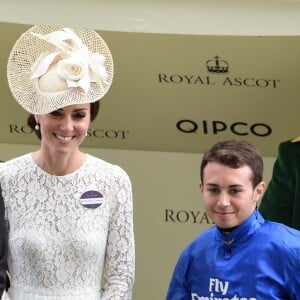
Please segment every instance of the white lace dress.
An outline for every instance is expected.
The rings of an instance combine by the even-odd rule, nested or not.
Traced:
[[[15,300],[122,300],[131,299],[131,294],[134,278],[134,246],[131,184],[127,175],[120,167],[110,164],[92,156],[88,155],[84,165],[74,173],[64,176],[56,176],[50,175],[37,166],[30,153],[4,163],[0,164],[0,182],[5,203],[9,232],[9,256],[8,260],[11,277],[11,287],[8,292],[10,299]],[[102,287],[102,275],[104,275],[106,284]]]

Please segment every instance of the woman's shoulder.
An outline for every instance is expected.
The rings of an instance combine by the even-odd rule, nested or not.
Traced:
[[[101,171],[99,170],[106,172],[106,174],[111,174],[111,176],[116,177],[128,177],[128,175],[126,171],[120,166],[104,160],[95,156],[88,154],[87,161],[87,165],[89,169],[93,169],[97,172]]]
[[[1,184],[5,184],[3,183],[6,182],[10,185],[10,182],[14,182],[18,181],[18,177],[27,176],[29,171],[30,172],[31,172],[32,166],[31,162],[33,161],[30,153],[20,156],[16,157],[9,160],[5,161],[0,164],[0,180]]]
[[[31,161],[32,161],[31,153],[27,153],[22,155],[8,160],[3,162],[1,162],[0,167],[1,172],[3,170],[7,171],[13,169],[23,169],[24,167],[28,167],[28,162]]]

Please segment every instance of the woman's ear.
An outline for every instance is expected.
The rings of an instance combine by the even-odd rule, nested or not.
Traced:
[[[34,115],[34,116],[35,121],[38,125],[40,122],[37,115]]]

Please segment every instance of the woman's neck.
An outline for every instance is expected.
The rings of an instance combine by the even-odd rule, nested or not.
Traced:
[[[46,172],[52,175],[63,176],[74,172],[82,166],[86,158],[86,154],[79,151],[70,155],[55,155],[45,152],[40,149],[33,153],[33,158],[37,165]]]

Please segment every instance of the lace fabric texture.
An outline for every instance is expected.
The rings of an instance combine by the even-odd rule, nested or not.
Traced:
[[[0,165],[0,177],[3,196],[5,202],[9,233],[9,255],[8,260],[11,277],[11,288],[8,292],[12,300],[42,299],[49,300],[82,300],[131,299],[131,293],[134,277],[134,246],[131,184],[127,175],[120,167],[112,165],[88,154],[85,164],[74,173],[64,176],[56,176],[50,175],[37,166],[33,160],[30,153]],[[91,191],[99,193],[102,203],[96,208],[88,208],[83,205],[82,196]],[[105,279],[104,291],[101,296],[101,282],[102,274]]]

